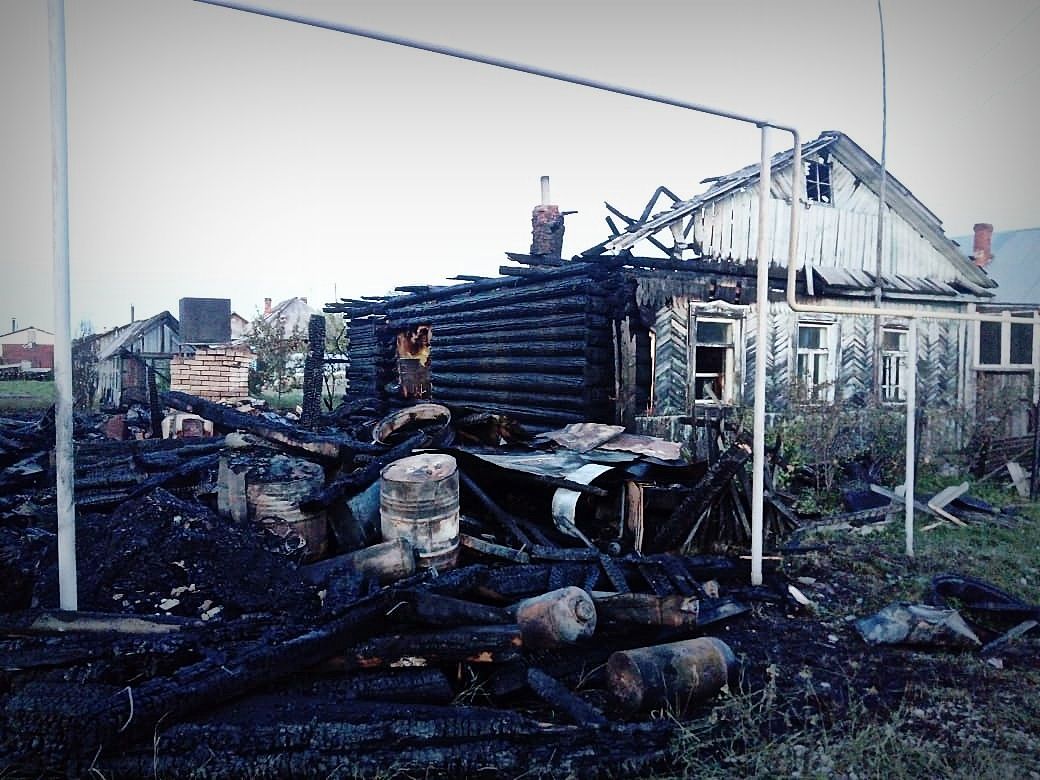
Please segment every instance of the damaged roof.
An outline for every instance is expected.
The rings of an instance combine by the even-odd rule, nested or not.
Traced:
[[[147,319],[133,322],[126,326],[123,326],[124,330],[98,355],[98,360],[103,361],[117,354],[124,348],[140,336],[146,333],[157,325],[166,324],[175,332],[179,332],[179,321],[168,311],[164,311]]]
[[[669,208],[652,216],[645,211],[641,219],[630,222],[624,230],[582,253],[585,258],[609,252],[626,252],[643,239],[662,245],[653,238],[659,231],[677,226],[682,220],[705,206],[738,190],[748,188],[758,182],[760,166],[756,163],[725,175],[706,179],[702,183],[713,182],[708,190],[688,200],[678,200]],[[944,256],[970,284],[979,288],[968,287],[971,293],[989,295],[982,290],[996,286],[993,280],[968,260],[955,242],[945,235],[941,220],[892,174],[886,171],[886,198],[890,207],[910,224]],[[819,137],[802,145],[803,161],[821,153],[834,155],[858,180],[876,194],[880,187],[880,164],[849,137],[839,131],[824,131]],[[793,148],[773,155],[771,165],[773,174],[793,164]],[[653,204],[661,192],[666,190],[661,187],[650,202]]]

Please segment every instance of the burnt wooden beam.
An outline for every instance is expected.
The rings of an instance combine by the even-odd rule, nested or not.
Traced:
[[[243,430],[291,449],[331,459],[348,460],[359,451],[366,451],[371,449],[362,443],[342,435],[335,436],[319,435],[241,412],[201,398],[177,391],[169,391],[162,394],[163,404],[180,410],[198,414],[221,428],[229,430]]]
[[[526,680],[529,687],[539,698],[565,714],[573,723],[583,726],[604,726],[609,722],[602,712],[572,692],[556,679],[540,669],[532,667],[527,670]]]
[[[326,662],[327,668],[357,669],[388,668],[405,663],[416,666],[458,662],[481,663],[496,663],[516,658],[522,646],[521,632],[518,625],[482,625],[460,627],[434,632],[379,635],[351,647],[341,656]]]
[[[518,253],[506,252],[506,257],[510,260],[524,265],[535,266],[546,268],[557,268],[566,265],[569,261],[559,258],[540,255],[534,255]]]
[[[734,442],[715,463],[711,464],[703,477],[697,482],[689,496],[685,498],[658,530],[653,539],[653,548],[659,550],[667,550],[679,548],[690,533],[691,527],[712,504],[751,456],[751,435],[746,431],[740,433]]]
[[[375,457],[363,468],[337,478],[324,488],[303,499],[300,503],[301,509],[307,512],[311,512],[326,508],[334,502],[367,488],[377,479],[383,467],[399,459],[410,455],[413,450],[428,441],[426,435],[420,432],[387,451],[380,448],[382,454]]]
[[[466,473],[459,471],[460,482],[485,508],[500,525],[521,548],[531,547],[531,540],[521,529],[516,517],[505,510],[496,502],[478,485]]]
[[[484,625],[509,625],[514,622],[505,609],[495,607],[435,593],[425,590],[394,591],[399,599],[388,616],[391,620],[403,621],[444,628],[449,627]]]
[[[626,232],[632,231],[640,226],[637,221],[627,216],[610,204],[605,202],[604,206],[627,225]],[[672,250],[650,234],[644,237],[651,243],[662,251],[665,255],[671,255]]]
[[[188,460],[172,471],[157,474],[141,482],[128,494],[127,499],[137,498],[157,488],[162,487],[176,480],[191,477],[205,470],[217,467],[220,456],[218,452]]]

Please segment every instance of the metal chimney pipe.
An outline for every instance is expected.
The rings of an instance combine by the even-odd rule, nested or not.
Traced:
[[[549,178],[549,176],[541,176],[540,182],[541,188],[541,206],[547,206],[551,204]]]

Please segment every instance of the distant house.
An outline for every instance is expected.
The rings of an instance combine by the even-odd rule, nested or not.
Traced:
[[[84,340],[80,349],[91,349],[97,357],[97,387],[94,399],[103,406],[118,406],[124,404],[124,395],[132,390],[142,394],[147,392],[147,368],[155,369],[160,386],[168,381],[170,360],[180,350],[179,321],[166,310],[148,319],[132,322]]]
[[[289,336],[295,334],[302,338],[307,340],[310,315],[321,313],[309,305],[306,297],[294,297],[282,301],[272,306],[272,298],[265,298],[263,311],[261,315],[265,322],[273,324],[280,323],[284,329],[284,335]]]
[[[54,333],[33,326],[20,328],[16,328],[16,322],[12,321],[12,331],[0,335],[0,364],[9,365],[17,365],[22,369],[54,369]]]
[[[231,341],[236,342],[241,341],[247,333],[249,328],[249,321],[244,317],[236,312],[232,312],[230,316],[230,327]]]

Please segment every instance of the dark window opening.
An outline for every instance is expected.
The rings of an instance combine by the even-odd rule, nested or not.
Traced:
[[[828,204],[832,203],[830,172],[830,166],[828,162],[814,161],[808,161],[806,165],[806,198],[811,201]]]
[[[1012,323],[1010,327],[1010,363],[1017,365],[1031,365],[1033,356],[1033,326],[1029,324]]]
[[[999,365],[1001,361],[1001,323],[995,322],[979,322],[979,363],[986,365]]]

